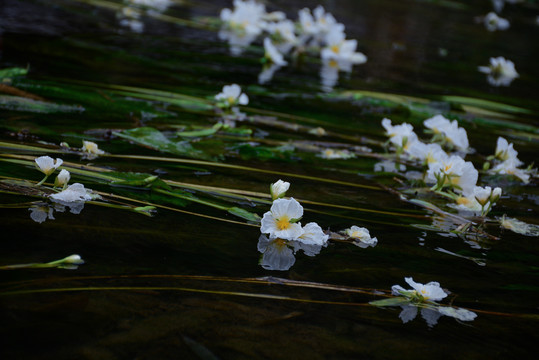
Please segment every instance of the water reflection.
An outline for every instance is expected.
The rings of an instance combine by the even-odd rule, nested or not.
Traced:
[[[80,214],[84,207],[84,201],[67,202],[60,200],[53,200],[56,204],[48,204],[43,202],[33,205],[28,209],[30,212],[30,218],[34,221],[38,223],[42,223],[48,220],[55,220],[55,217],[53,216],[54,212],[62,213],[66,211],[66,208],[69,209],[69,212],[76,215]]]
[[[303,242],[291,240],[284,240],[279,238],[271,239],[264,235],[260,235],[257,247],[259,252],[262,253],[260,264],[265,270],[272,270],[285,271],[290,269],[294,264],[296,259],[294,255],[301,249],[307,256],[314,256],[320,253],[321,248],[327,246],[327,242],[323,245],[307,244]]]
[[[437,311],[427,308],[421,308],[421,316],[426,322],[429,327],[432,327],[437,324],[438,320],[442,315]],[[417,306],[409,305],[401,306],[402,310],[399,316],[403,323],[406,323],[412,320],[417,316],[418,310]]]

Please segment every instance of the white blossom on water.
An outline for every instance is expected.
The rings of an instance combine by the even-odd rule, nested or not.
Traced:
[[[395,295],[405,296],[406,297],[420,302],[429,300],[432,301],[438,301],[444,298],[448,295],[440,286],[439,282],[430,282],[426,284],[416,283],[411,276],[405,278],[406,283],[412,287],[412,290],[407,290],[399,285],[392,285],[392,293]]]
[[[343,230],[344,234],[353,239],[358,247],[366,248],[370,246],[373,247],[378,243],[377,237],[371,237],[369,230],[363,227],[359,227],[354,225],[350,228]]]
[[[248,96],[244,93],[242,93],[241,87],[235,83],[230,85],[225,85],[222,90],[222,92],[216,95],[215,98],[218,101],[224,104],[225,106],[230,107],[237,105],[237,104],[242,105],[247,105],[249,102]]]
[[[505,30],[509,28],[510,24],[508,20],[500,17],[494,12],[490,12],[484,17],[483,21],[485,26],[487,30],[492,32],[498,30]]]
[[[441,161],[429,164],[426,181],[430,183],[436,184],[438,189],[448,186],[458,193],[461,193],[467,195],[472,193],[473,189],[476,185],[478,177],[478,173],[472,162],[467,162],[459,156],[453,155]]]
[[[424,126],[434,132],[435,136],[437,135],[440,137],[452,147],[462,151],[466,151],[469,147],[469,143],[466,130],[458,126],[458,122],[455,120],[451,121],[447,119],[442,115],[437,115],[424,121]]]
[[[386,135],[390,137],[390,142],[398,148],[402,148],[405,152],[411,145],[411,144],[418,140],[418,136],[414,133],[412,125],[407,123],[401,123],[403,124],[393,126],[391,119],[384,118],[382,121],[382,125],[386,131]]]
[[[298,221],[303,215],[303,207],[295,199],[291,198],[289,199],[278,199],[274,201],[269,211],[264,214],[261,223],[261,232],[264,234],[269,234],[270,238],[280,238],[284,240],[296,240],[305,232]]]
[[[502,57],[497,57],[495,58],[490,58],[490,64],[487,66],[479,66],[478,69],[481,72],[487,74],[487,80],[490,85],[495,86],[509,86],[512,81],[519,76],[516,70],[513,62]]]

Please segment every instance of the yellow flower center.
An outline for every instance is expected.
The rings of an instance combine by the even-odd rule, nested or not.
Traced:
[[[333,59],[329,61],[329,66],[333,68],[338,68],[338,62]]]
[[[339,53],[339,49],[340,50],[338,45],[333,45],[332,47],[331,45],[331,50],[335,53]]]
[[[470,201],[468,198],[464,197],[459,197],[457,200],[457,204],[462,205],[467,205],[471,202]]]
[[[289,220],[288,217],[282,217],[279,219],[277,219],[276,225],[279,230],[287,230],[290,226],[291,225]]]
[[[235,97],[231,96],[230,95],[227,99],[227,102],[232,105],[233,104],[235,103]]]

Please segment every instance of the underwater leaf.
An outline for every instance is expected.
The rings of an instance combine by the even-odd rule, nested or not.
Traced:
[[[404,297],[398,296],[400,297],[389,298],[387,299],[372,301],[368,303],[375,306],[385,307],[386,306],[398,306],[408,304],[410,303],[410,300]]]
[[[159,151],[170,153],[181,156],[185,156],[193,158],[209,160],[211,157],[196,149],[187,141],[179,141],[175,142],[170,140],[162,133],[156,129],[149,127],[143,127],[112,133],[115,135],[142,145]]]
[[[234,148],[238,151],[241,158],[247,160],[253,159],[258,159],[263,161],[268,160],[290,160],[293,152],[294,148],[290,146],[270,147],[263,146],[259,146],[249,143],[244,144],[240,144]]]
[[[35,100],[23,97],[3,95],[4,96],[0,96],[0,109],[16,111],[23,111],[39,113],[47,113],[70,112],[82,112],[86,110],[83,107],[78,105],[65,105]]]
[[[260,222],[260,217],[255,213],[250,212],[244,209],[243,209],[236,207],[232,207],[227,210],[230,214],[231,214],[235,215],[249,221],[256,222]]]
[[[8,68],[0,70],[0,80],[2,80],[19,76],[22,76],[27,75],[29,69],[25,68],[21,68],[15,67],[13,68]]]
[[[539,226],[534,224],[528,224],[524,222],[514,218],[509,218],[505,216],[499,219],[501,226],[506,229],[510,230],[516,233],[528,236],[539,236]]]

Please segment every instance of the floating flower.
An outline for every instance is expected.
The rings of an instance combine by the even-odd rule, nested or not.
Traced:
[[[443,150],[439,144],[435,143],[426,144],[420,141],[415,141],[408,147],[407,152],[409,156],[413,159],[417,159],[421,161],[428,166],[429,164],[442,161],[448,158],[447,153]]]
[[[224,85],[222,92],[216,95],[214,98],[223,104],[227,107],[231,107],[237,104],[244,105],[248,104],[249,100],[246,94],[242,93],[240,85],[234,84],[229,85]]]
[[[488,31],[505,30],[509,28],[510,24],[508,20],[500,17],[495,13],[494,12],[490,12],[485,16],[483,21],[485,26]]]
[[[345,159],[356,158],[355,154],[350,152],[350,151],[345,149],[341,150],[330,149],[326,149],[321,152],[321,153],[316,156],[318,156],[324,159],[332,160],[339,159]]]
[[[237,33],[245,34],[248,36],[257,36],[262,32],[265,25],[263,18],[266,15],[265,6],[252,0],[248,1],[238,0],[234,0],[234,10],[226,8],[221,11],[220,16],[221,20],[225,23],[226,27]]]
[[[498,164],[489,171],[491,173],[512,175],[518,178],[525,183],[529,183],[530,175],[535,170],[527,169],[521,169],[517,167],[522,163],[517,159],[509,159]]]
[[[142,33],[144,29],[144,23],[139,20],[142,14],[141,10],[129,6],[126,7],[122,7],[116,14],[116,16],[119,20],[121,26],[129,28],[132,31],[138,33]]]
[[[290,186],[290,183],[285,181],[279,180],[276,182],[271,184],[270,189],[270,193],[273,201],[274,200],[284,197]]]
[[[303,227],[303,234],[298,237],[297,242],[300,242],[304,244],[310,245],[325,246],[329,238],[329,235],[326,235],[321,228],[317,223],[312,222],[307,224]]]
[[[524,164],[517,158],[518,152],[513,148],[513,144],[508,142],[505,138],[499,137],[497,140],[497,144],[495,152],[495,157],[502,161],[511,161],[518,166]]]
[[[457,192],[462,193],[466,195],[471,194],[477,182],[478,176],[478,172],[474,167],[472,163],[464,161],[461,157],[454,155],[439,162],[429,164],[426,181],[429,183],[435,183],[436,190],[440,190],[446,186],[453,188]]]
[[[384,118],[382,121],[382,125],[386,131],[386,135],[390,137],[390,142],[399,148],[405,151],[411,146],[411,144],[418,140],[418,136],[414,133],[412,125],[407,123],[401,123],[403,124],[393,126],[390,119]]]
[[[445,141],[452,146],[462,151],[466,151],[469,145],[469,143],[466,130],[458,126],[458,122],[454,119],[452,122],[448,119],[441,115],[437,115],[424,121],[424,126],[428,128],[434,132],[435,136],[441,137]]]
[[[406,171],[406,166],[403,164],[395,163],[394,161],[388,160],[384,160],[384,161],[376,163],[374,166],[374,171],[377,172],[382,172],[397,173],[402,171]]]
[[[90,190],[85,189],[84,184],[77,183],[68,186],[67,189],[55,194],[50,195],[50,198],[56,201],[68,203],[75,202],[82,202],[94,199],[96,195],[92,195]]]
[[[42,156],[35,159],[36,167],[36,168],[47,176],[51,175],[58,167],[62,165],[63,161],[63,160],[58,158],[55,160],[48,156]]]
[[[269,211],[264,214],[261,223],[261,232],[264,234],[269,234],[271,238],[280,238],[286,240],[297,240],[304,232],[299,221],[303,215],[303,207],[295,199],[291,198],[289,199],[278,199],[274,201]]]
[[[287,64],[287,63],[284,59],[282,54],[277,50],[269,38],[265,38],[264,40],[265,58],[269,62],[279,66],[283,66]]]
[[[285,20],[275,23],[268,23],[266,30],[271,34],[271,38],[279,52],[285,54],[289,52],[293,46],[297,45],[298,41],[297,37],[295,33],[295,26],[293,22],[289,20]]]
[[[66,187],[70,179],[70,174],[68,170],[62,169],[56,178],[54,186],[57,187]]]
[[[102,155],[106,153],[103,150],[99,149],[97,144],[93,142],[89,141],[83,140],[83,145],[81,149],[82,151],[91,155]]]
[[[367,62],[367,57],[362,53],[356,52],[357,44],[357,40],[345,40],[345,34],[337,28],[334,28],[326,37],[326,47],[321,50],[321,56],[322,60],[334,60],[338,61],[340,60],[348,62],[351,64],[361,64]]]
[[[376,237],[371,238],[369,230],[363,227],[359,227],[354,225],[351,228],[344,230],[344,233],[350,238],[354,239],[356,244],[357,245],[363,248],[369,247],[370,246],[375,247],[378,241]]]
[[[490,85],[495,86],[509,86],[514,79],[520,75],[515,71],[515,66],[513,62],[502,57],[495,58],[490,58],[490,62],[489,66],[479,66],[478,69],[479,71],[488,75],[487,80]]]
[[[397,295],[403,296],[410,299],[415,302],[432,301],[438,301],[446,297],[447,293],[441,288],[439,282],[430,282],[424,285],[424,284],[414,282],[412,277],[406,277],[405,280],[412,288],[414,290],[406,290],[399,285],[392,286],[392,294]]]

